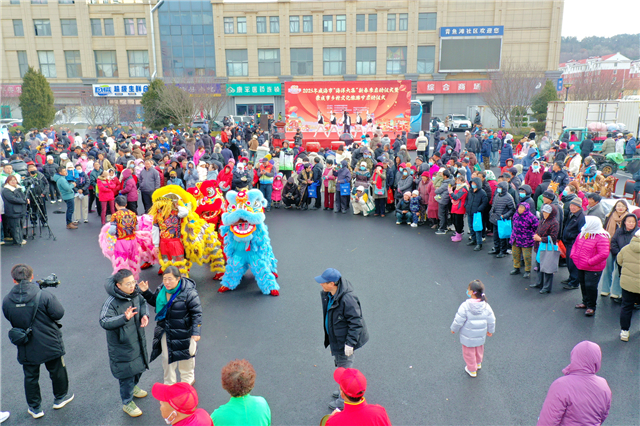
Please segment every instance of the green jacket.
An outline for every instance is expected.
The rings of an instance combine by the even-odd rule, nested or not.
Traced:
[[[71,182],[67,181],[66,177],[57,173],[56,173],[53,178],[61,194],[62,199],[65,201],[70,200],[74,198],[74,187]]]
[[[263,397],[247,395],[240,397],[232,397],[228,403],[221,406],[212,413],[211,418],[215,426],[247,425],[256,426],[271,426],[271,413],[267,402]]]

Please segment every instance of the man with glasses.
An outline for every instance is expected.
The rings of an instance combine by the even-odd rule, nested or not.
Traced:
[[[143,413],[133,401],[133,397],[140,398],[147,396],[147,392],[141,389],[137,385],[143,372],[149,368],[144,328],[148,325],[149,319],[146,301],[141,295],[132,272],[127,269],[120,269],[109,279],[105,288],[110,297],[105,301],[100,314],[100,325],[106,330],[111,372],[115,378],[119,380],[120,394],[123,405],[123,411],[132,417],[139,417]]]

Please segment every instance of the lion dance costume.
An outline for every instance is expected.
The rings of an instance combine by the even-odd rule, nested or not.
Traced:
[[[246,271],[250,268],[263,294],[279,295],[279,286],[276,280],[277,276],[277,263],[271,245],[267,227],[264,223],[265,217],[263,208],[266,206],[266,202],[260,190],[253,189],[246,191],[230,191],[225,195],[228,202],[227,212],[222,214],[222,223],[221,232],[224,236],[224,249],[227,259],[226,271],[221,281],[220,293],[235,289],[239,284]]]
[[[157,189],[152,195],[153,205],[149,212],[153,219],[154,244],[159,248],[159,262],[162,270],[171,265],[176,266],[184,276],[188,276],[189,271],[194,261],[199,264],[208,263],[213,273],[224,273],[224,259],[220,244],[215,227],[210,225],[196,213],[198,203],[192,195],[179,186],[170,185]]]

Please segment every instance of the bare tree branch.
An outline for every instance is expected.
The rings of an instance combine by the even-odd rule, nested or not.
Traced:
[[[575,79],[569,90],[569,99],[574,101],[593,100],[611,100],[618,99],[623,90],[623,80],[607,75],[600,74],[599,71],[591,71],[583,74],[579,79]]]
[[[180,83],[168,83],[159,89],[159,108],[162,112],[176,121],[175,125],[188,125],[192,122],[196,115],[197,109],[194,101],[187,91],[180,87]]]

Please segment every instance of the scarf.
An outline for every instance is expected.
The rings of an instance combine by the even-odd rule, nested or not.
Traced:
[[[616,211],[615,206],[610,214],[607,224],[606,230],[612,238],[617,228],[621,226],[622,220],[627,214],[628,210],[620,214]]]
[[[579,238],[586,238],[584,239],[594,238],[598,235],[603,235],[609,239],[610,237],[609,233],[603,228],[602,223],[597,217],[593,216],[585,216],[585,224],[581,229],[579,236]]]
[[[377,171],[374,174],[373,180],[374,180],[376,188],[378,189],[382,189],[383,187],[382,179],[381,175],[382,174]]]
[[[177,296],[180,292],[182,285],[182,280],[180,280],[179,284],[171,290],[169,290],[163,285],[160,290],[157,296],[156,301],[156,322],[163,320],[166,316],[168,310]],[[167,301],[167,293],[172,295],[169,301]]]
[[[5,183],[5,188],[6,188],[13,192],[14,191],[18,188],[16,187],[15,187],[7,183],[6,185]]]

